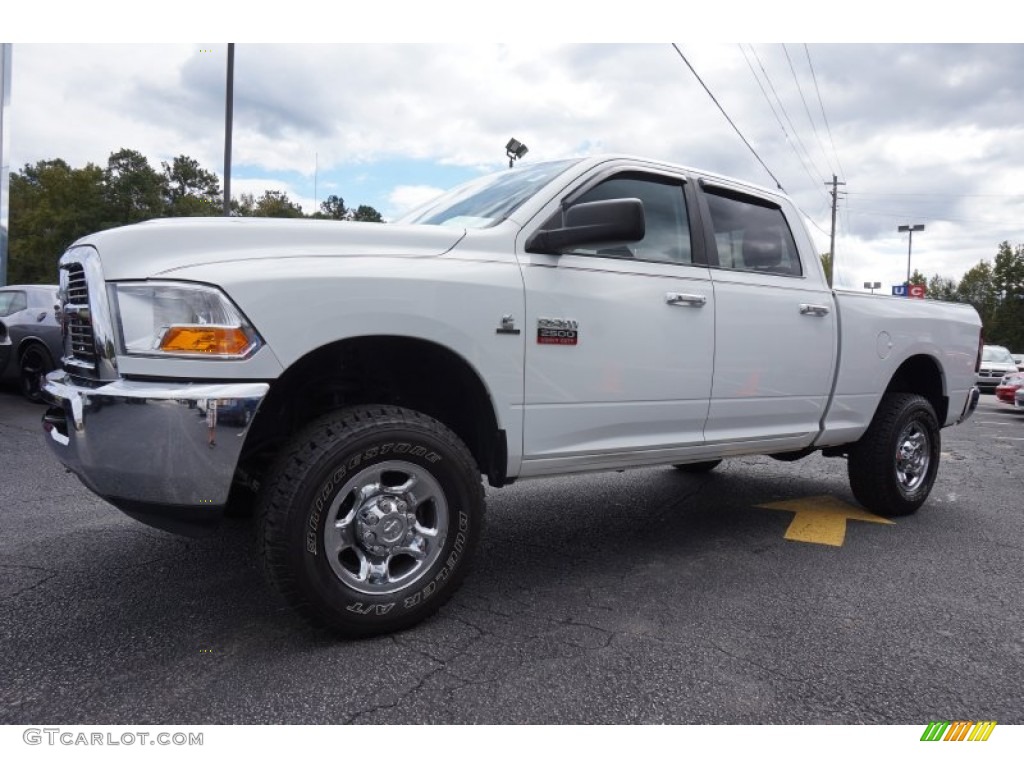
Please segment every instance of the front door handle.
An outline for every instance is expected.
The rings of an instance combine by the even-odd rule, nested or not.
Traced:
[[[801,304],[799,308],[800,314],[805,315],[823,316],[827,315],[830,311],[829,307],[823,305]]]
[[[702,307],[708,302],[706,296],[697,294],[693,294],[673,293],[666,293],[665,299],[667,304],[679,306],[683,305],[687,306]]]

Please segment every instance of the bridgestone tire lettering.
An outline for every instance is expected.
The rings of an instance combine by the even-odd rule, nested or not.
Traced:
[[[284,448],[263,482],[257,512],[259,546],[267,579],[289,604],[314,625],[326,627],[344,637],[361,637],[399,630],[423,620],[447,602],[464,579],[482,530],[485,504],[479,468],[461,440],[445,426],[422,413],[391,406],[364,406],[344,409],[311,423]],[[414,572],[390,592],[361,591],[345,571],[334,571],[324,544],[324,530],[333,504],[336,511],[343,492],[350,499],[352,482],[359,473],[373,472],[374,464],[388,470],[396,466],[418,466],[436,482],[447,510],[447,530],[433,560],[424,560],[422,573]]]

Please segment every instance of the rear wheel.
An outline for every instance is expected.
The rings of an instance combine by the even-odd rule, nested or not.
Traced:
[[[451,597],[466,573],[483,525],[484,499],[479,469],[459,438],[438,421],[411,410],[387,406],[347,408],[312,424],[284,450],[263,487],[258,511],[261,547],[268,578],[289,603],[316,625],[326,626],[343,636],[358,637],[393,631],[413,625],[433,613]]]
[[[20,390],[25,397],[33,402],[42,402],[42,389],[43,377],[54,369],[54,364],[46,347],[37,343],[30,343],[22,352],[19,359],[19,378]]]
[[[849,451],[848,468],[851,490],[859,503],[876,514],[890,517],[913,514],[923,504],[930,494],[939,466],[941,442],[940,431],[933,407],[926,399],[918,395],[902,393],[886,393],[866,433]]]

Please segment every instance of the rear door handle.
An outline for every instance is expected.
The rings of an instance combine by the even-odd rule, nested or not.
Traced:
[[[805,315],[823,316],[827,315],[830,311],[829,307],[823,305],[801,304],[799,308],[800,314]]]
[[[697,294],[693,294],[673,293],[666,293],[665,299],[667,304],[679,306],[686,306],[703,307],[707,302],[706,296]]]

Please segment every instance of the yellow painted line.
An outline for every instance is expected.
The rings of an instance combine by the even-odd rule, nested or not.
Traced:
[[[848,520],[853,520],[890,525],[894,524],[891,520],[869,513],[862,509],[830,496],[817,496],[759,505],[759,508],[788,511],[796,513],[784,536],[787,540],[841,547],[844,542]]]

